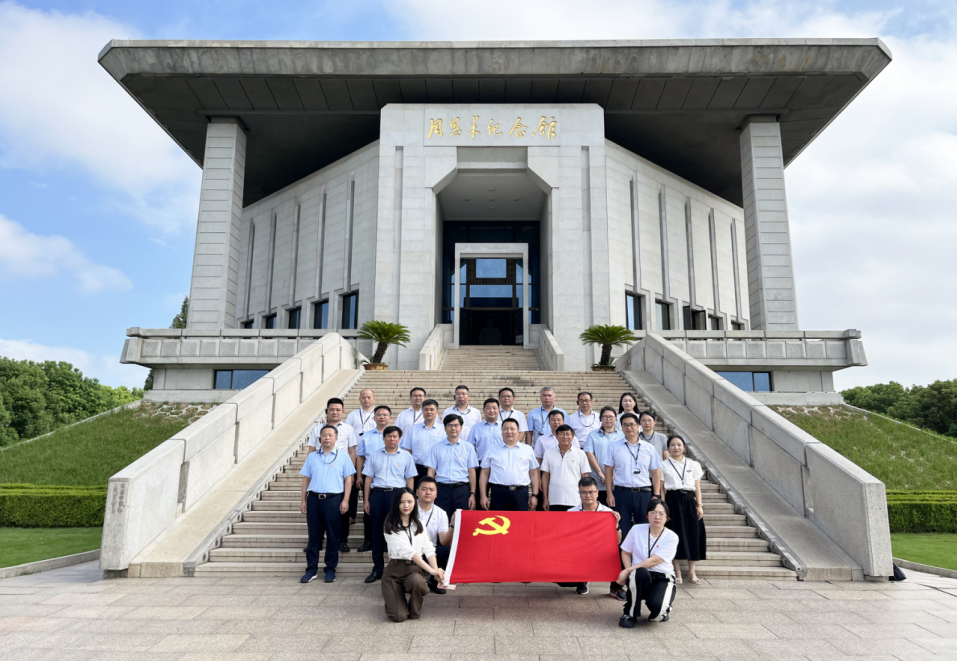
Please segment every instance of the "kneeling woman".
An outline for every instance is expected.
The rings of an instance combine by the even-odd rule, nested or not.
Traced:
[[[633,526],[621,546],[622,563],[626,568],[620,574],[617,582],[626,587],[626,599],[619,627],[634,628],[641,613],[641,604],[643,600],[649,611],[648,621],[668,621],[675,595],[675,581],[672,563],[678,544],[678,535],[665,527],[668,517],[668,507],[663,501],[655,499],[648,504],[646,511],[649,523]]]
[[[387,544],[390,561],[383,574],[381,584],[387,616],[393,621],[402,622],[408,619],[419,619],[424,596],[429,593],[429,588],[421,569],[436,578],[440,586],[445,582],[445,571],[438,568],[434,547],[424,526],[419,520],[415,496],[409,488],[401,488],[395,496],[391,508],[384,521],[384,533]]]

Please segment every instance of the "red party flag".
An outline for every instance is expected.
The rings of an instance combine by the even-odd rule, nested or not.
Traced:
[[[509,582],[608,582],[617,580],[620,570],[620,558],[614,513],[608,512],[534,512],[466,511],[458,510],[455,515],[455,532],[446,573],[448,583]]]

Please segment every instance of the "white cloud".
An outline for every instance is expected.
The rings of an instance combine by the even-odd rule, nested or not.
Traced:
[[[120,365],[118,356],[95,355],[83,350],[69,347],[52,347],[38,344],[30,340],[11,340],[0,338],[0,356],[18,360],[30,360],[36,362],[42,362],[47,360],[68,362],[83,372],[84,376],[96,378],[102,383],[112,386],[142,387],[149,369],[135,365]]]
[[[39,278],[61,275],[69,276],[83,293],[96,293],[104,291],[125,291],[133,288],[133,283],[122,271],[106,265],[93,263],[65,237],[54,235],[42,236],[28,232],[19,224],[0,215],[0,279]]]
[[[200,170],[181,150],[98,64],[96,55],[110,39],[138,37],[136,29],[95,14],[66,14],[29,9],[10,2],[1,2],[0,13],[0,79],[0,166],[45,170],[51,167],[74,168],[78,166],[89,173],[114,198],[107,206],[165,231],[175,231],[195,222]]]

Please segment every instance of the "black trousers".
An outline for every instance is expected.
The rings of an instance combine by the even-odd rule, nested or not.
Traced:
[[[615,510],[620,514],[620,529],[624,541],[632,526],[647,523],[646,507],[653,497],[651,491],[634,492],[627,489],[616,487],[613,492],[615,500]]]
[[[670,614],[675,596],[675,579],[671,576],[644,568],[639,568],[629,575],[626,585],[626,600],[622,615],[636,620],[640,615],[640,605],[643,600],[649,611],[649,621],[659,621],[666,615]]]
[[[599,503],[600,503],[607,506],[607,490],[600,490],[598,495],[598,499]]]
[[[414,480],[414,491],[418,489],[420,482],[422,478],[428,475],[428,467],[424,465],[420,464],[415,464],[417,475]]]
[[[469,484],[467,482],[459,486],[455,487],[442,483],[438,483],[437,494],[435,504],[444,510],[451,520],[456,510],[469,510],[468,501],[470,494]]]
[[[446,569],[450,555],[451,546],[435,545],[436,553],[437,566],[442,569]]]
[[[381,574],[384,570],[384,553],[386,549],[386,543],[384,537],[384,520],[391,508],[393,499],[398,490],[390,491],[378,491],[373,489],[370,495],[370,516],[372,528],[372,552],[374,571]]]
[[[316,493],[310,492],[307,497],[307,517],[308,543],[306,550],[307,571],[317,571],[319,552],[321,548],[324,533],[327,539],[325,551],[325,569],[334,569],[338,566],[339,552],[338,535],[341,517],[339,509],[343,498],[342,494],[320,499]]]
[[[549,504],[549,511],[554,512],[564,512],[569,510],[574,506],[568,505]]]
[[[342,515],[339,531],[339,540],[348,543],[351,523],[356,517],[359,491],[354,479],[352,489],[348,496],[349,498],[349,507],[346,515]]]
[[[528,511],[529,503],[529,491],[527,486],[521,486],[517,489],[511,490],[508,486],[493,484],[490,485],[491,498],[490,509],[498,511]]]

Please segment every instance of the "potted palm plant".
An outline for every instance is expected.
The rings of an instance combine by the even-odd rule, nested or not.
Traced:
[[[401,324],[374,320],[365,322],[358,333],[359,338],[372,340],[376,345],[372,361],[363,365],[366,370],[388,370],[388,365],[381,362],[389,345],[393,344],[405,347],[410,340],[408,328]]]
[[[584,345],[600,345],[602,349],[599,363],[592,366],[592,371],[613,371],[614,367],[611,363],[611,356],[612,348],[616,346],[623,346],[637,341],[638,339],[630,330],[622,326],[612,325],[591,325],[580,335],[580,339]]]

